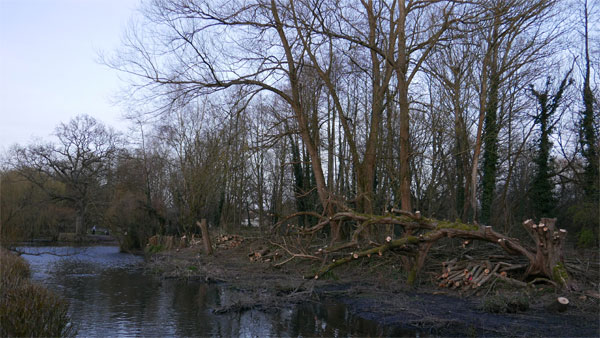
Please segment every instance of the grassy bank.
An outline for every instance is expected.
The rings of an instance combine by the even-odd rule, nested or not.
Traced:
[[[0,336],[5,337],[67,337],[74,336],[76,332],[71,324],[67,313],[68,303],[44,287],[31,282],[29,266],[24,259],[1,247],[0,249]]]

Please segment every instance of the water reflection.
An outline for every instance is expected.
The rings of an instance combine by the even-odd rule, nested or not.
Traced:
[[[85,248],[20,248],[33,252],[53,251],[57,254],[71,253],[63,257],[44,254],[37,256],[24,256],[31,264],[34,279],[42,282],[60,293],[70,301],[70,312],[80,336],[211,336],[220,337],[313,336],[378,336],[395,335],[398,333],[377,326],[374,322],[351,316],[343,305],[331,303],[308,303],[267,312],[254,310],[217,314],[213,311],[225,305],[235,304],[236,299],[242,296],[239,291],[223,286],[174,280],[162,280],[143,273],[142,258],[119,252],[117,247],[96,246]]]

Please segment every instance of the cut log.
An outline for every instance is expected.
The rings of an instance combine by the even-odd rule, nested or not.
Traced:
[[[266,254],[270,252],[271,251],[267,248],[260,250],[255,253],[256,256],[260,258],[261,257],[265,256]]]
[[[501,264],[505,266],[500,269],[501,272],[505,272],[515,270],[526,268],[528,267],[528,264],[510,264],[502,263],[504,264]]]
[[[478,287],[485,284],[492,276],[494,276],[500,267],[499,263],[498,265],[497,263],[496,265],[492,271],[490,272],[492,273],[485,274],[481,279],[477,281],[476,286],[477,287]]]
[[[256,257],[256,258],[260,258],[267,255],[267,254],[271,251],[267,248],[263,249],[260,249],[256,251],[250,253],[249,256]]]
[[[453,274],[448,277],[448,280],[452,281],[456,281],[460,280],[464,277],[464,273],[461,271],[460,271]]]
[[[476,283],[476,281],[480,279],[480,275],[481,277],[486,269],[482,266],[479,266],[479,267],[475,272],[472,277],[472,281],[475,283]],[[489,271],[488,272],[489,274]]]
[[[569,301],[566,297],[557,297],[552,303],[547,306],[547,310],[554,312],[563,312],[567,310],[568,309]]]
[[[510,284],[512,284],[518,287],[524,288],[528,286],[527,283],[508,277],[507,277],[505,272],[500,273],[502,274],[493,273],[492,275],[501,280]]]

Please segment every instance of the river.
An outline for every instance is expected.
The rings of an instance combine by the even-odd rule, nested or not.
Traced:
[[[69,310],[73,323],[82,337],[125,337],[136,336],[169,337],[205,336],[218,337],[280,337],[331,336],[338,337],[361,336],[384,336],[393,334],[390,329],[379,326],[374,322],[350,315],[343,304],[329,302],[321,303],[309,302],[297,305],[284,305],[272,311],[251,310],[218,314],[213,311],[224,304],[231,304],[231,298],[237,294],[234,288],[223,285],[159,278],[144,272],[142,257],[120,252],[117,246],[92,246],[88,247],[21,247],[20,250],[39,255],[22,255],[31,265],[32,279],[42,283],[68,300],[70,304]]]

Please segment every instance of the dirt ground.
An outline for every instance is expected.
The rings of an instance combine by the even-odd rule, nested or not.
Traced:
[[[475,294],[466,295],[458,291],[438,288],[434,281],[442,266],[433,259],[421,274],[416,287],[408,287],[397,255],[390,253],[371,259],[353,261],[316,280],[302,278],[318,270],[321,263],[314,260],[296,258],[283,265],[275,266],[289,256],[282,252],[279,260],[264,262],[252,255],[269,247],[272,251],[282,251],[258,237],[246,236],[242,242],[231,248],[217,245],[216,251],[210,257],[204,254],[201,245],[176,250],[164,251],[148,256],[147,271],[166,278],[184,278],[226,284],[240,290],[241,299],[216,311],[242,311],[248,309],[271,310],[285,304],[313,301],[333,300],[345,304],[353,315],[374,321],[386,327],[401,330],[392,332],[418,332],[420,336],[503,336],[526,337],[600,337],[600,301],[598,297],[597,270],[590,277],[596,283],[587,284],[581,283],[578,291],[558,291],[549,285],[521,288],[499,284],[484,288]],[[562,313],[552,312],[546,308],[557,296],[566,296],[570,301],[568,310]],[[513,311],[495,311],[493,304],[507,302],[518,298],[520,306]]]

